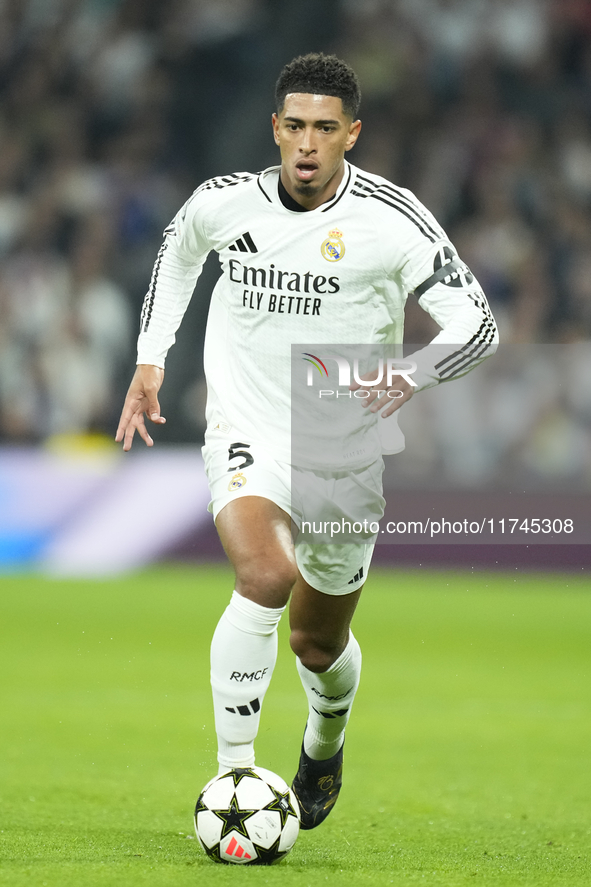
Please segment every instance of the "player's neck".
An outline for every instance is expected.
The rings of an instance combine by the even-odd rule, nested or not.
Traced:
[[[341,167],[323,189],[321,192],[308,196],[297,192],[292,188],[287,175],[281,170],[279,178],[279,195],[282,202],[287,208],[293,211],[310,211],[315,209],[327,202],[333,199],[343,178],[345,169],[344,162]]]
[[[308,212],[307,208],[297,201],[286,188],[280,175],[278,182],[278,193],[281,202],[286,209],[296,212]]]

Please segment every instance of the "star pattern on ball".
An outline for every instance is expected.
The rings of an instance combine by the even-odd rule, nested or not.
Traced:
[[[245,838],[249,838],[245,825],[246,820],[253,816],[257,811],[252,809],[246,810],[240,810],[237,799],[233,794],[228,810],[216,810],[212,811],[223,823],[220,839],[224,837],[234,830]]]
[[[204,811],[209,809],[203,800],[203,794],[199,796],[199,797],[196,803],[195,811],[194,816],[195,814],[195,818],[199,812]]]
[[[276,811],[280,814],[281,820],[281,828],[284,828],[290,814],[297,818],[297,813],[291,802],[289,789],[283,793],[274,788],[275,787],[268,785],[274,795],[274,799],[266,805],[263,809],[271,811]]]
[[[246,864],[255,865],[272,865],[284,858],[288,854],[285,852],[283,853],[279,851],[280,838],[278,838],[272,846],[266,849],[256,844],[254,846],[258,857],[250,863]]]
[[[224,864],[229,864],[229,862],[221,857],[219,843],[210,848],[205,846],[205,851],[208,857],[216,862]]]
[[[241,780],[247,776],[254,779],[261,779],[251,768],[235,768],[228,773],[227,776],[231,776],[233,780],[235,789],[237,787]]]

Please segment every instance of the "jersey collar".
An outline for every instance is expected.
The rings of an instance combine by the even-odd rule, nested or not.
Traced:
[[[345,168],[343,177],[334,196],[329,200],[312,210],[306,210],[298,205],[293,208],[289,205],[290,201],[296,203],[284,189],[284,194],[287,198],[287,204],[280,196],[279,190],[280,172],[281,166],[270,167],[259,174],[257,180],[259,188],[269,202],[287,212],[305,215],[330,211],[341,199],[347,191],[352,179],[352,166],[345,160]]]

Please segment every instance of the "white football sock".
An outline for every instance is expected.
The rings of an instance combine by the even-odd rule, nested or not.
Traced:
[[[316,673],[309,670],[297,658],[297,668],[309,702],[309,715],[304,737],[304,750],[314,760],[325,760],[337,753],[343,744],[345,727],[348,721],[353,700],[358,687],[361,669],[361,653],[359,645],[351,632],[349,642],[341,655],[326,672]]]
[[[253,766],[255,759],[253,745],[258,730],[263,699],[270,682],[277,656],[277,627],[285,608],[273,609],[261,606],[234,591],[231,601],[221,618],[213,636],[211,648],[211,680],[216,731],[218,735],[218,761],[221,769]]]

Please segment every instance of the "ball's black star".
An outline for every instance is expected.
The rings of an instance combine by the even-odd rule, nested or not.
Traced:
[[[251,768],[235,768],[228,773],[227,776],[231,776],[233,779],[235,788],[239,784],[241,780],[247,776],[254,779],[261,779]]]
[[[218,863],[225,864],[229,864],[227,860],[222,859],[220,853],[219,844],[215,844],[212,848],[205,847],[205,851],[208,857],[214,861]]]
[[[245,822],[257,812],[256,810],[240,810],[235,794],[233,795],[228,810],[214,810],[215,815],[222,820],[223,825],[220,839],[224,837],[233,830],[245,837],[249,838],[245,825]]]
[[[281,819],[281,828],[284,829],[288,816],[292,815],[297,818],[297,813],[291,802],[289,790],[283,793],[274,788],[273,786],[268,785],[274,795],[274,799],[262,809],[279,812]]]
[[[203,795],[204,794],[200,795],[196,804],[195,811],[195,818],[197,815],[200,811],[204,811],[209,809],[203,800]]]
[[[280,838],[278,838],[276,842],[268,849],[263,848],[256,844],[254,845],[257,855],[257,859],[248,864],[255,865],[270,865],[278,862],[286,856],[288,852],[279,852],[279,846]]]

